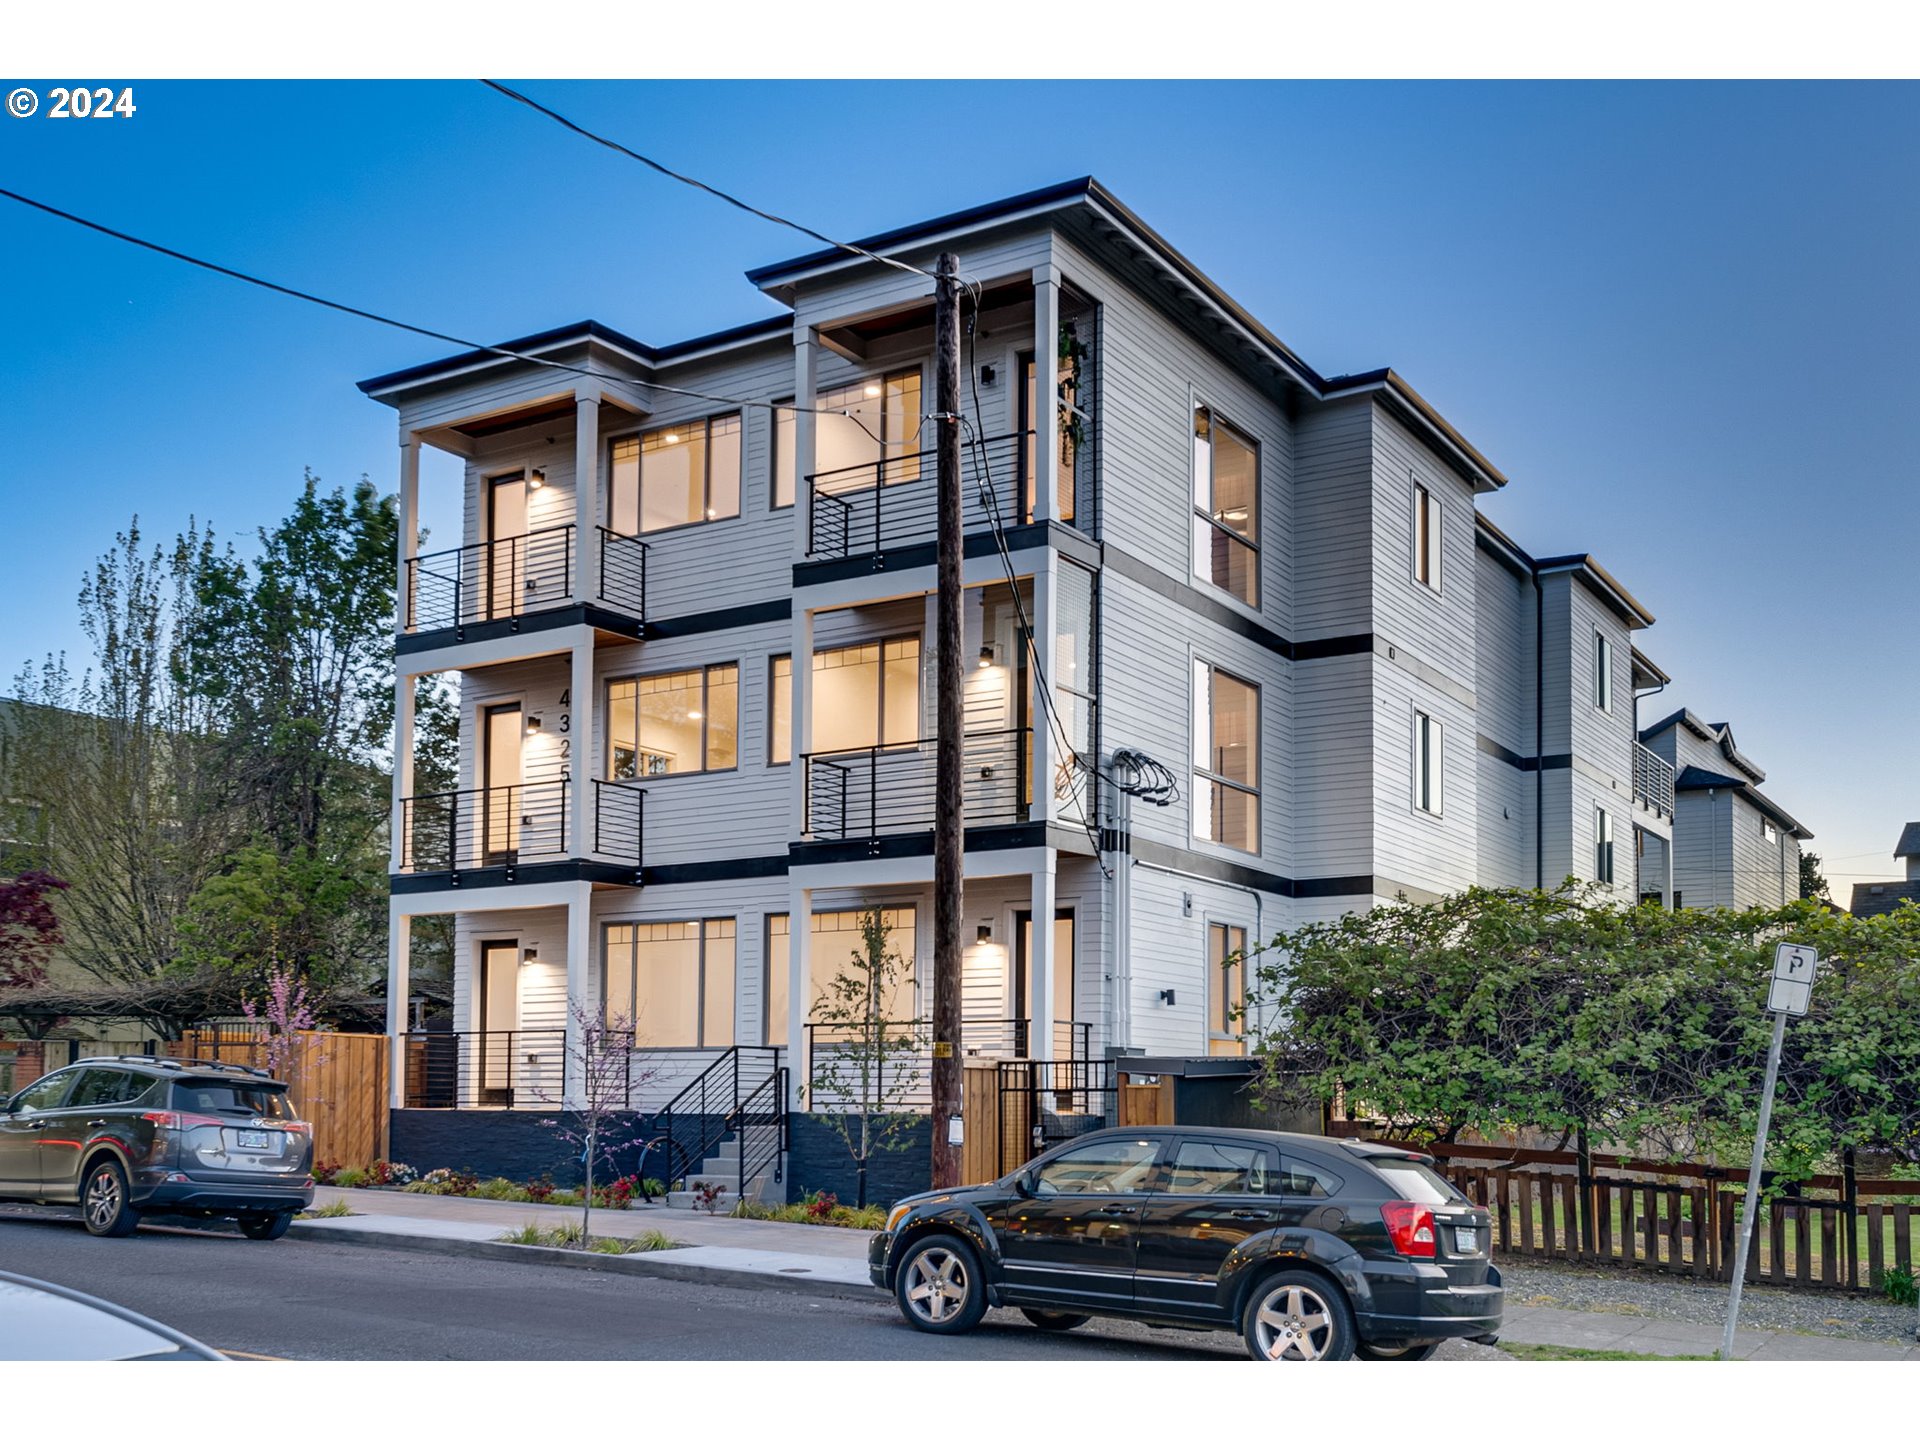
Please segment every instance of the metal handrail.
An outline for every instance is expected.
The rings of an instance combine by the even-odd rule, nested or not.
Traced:
[[[1675,768],[1646,746],[1637,742],[1634,746],[1633,765],[1633,791],[1636,799],[1643,800],[1665,815],[1672,816],[1675,808]]]
[[[806,475],[808,559],[842,559],[932,541],[937,528],[937,498],[933,481],[937,451],[931,449]],[[1032,516],[1025,497],[1025,447],[1033,431],[1017,431],[985,439],[963,457],[963,524],[971,529],[991,523],[977,483],[982,467],[994,480],[1001,522],[1024,523]]]
[[[669,1187],[701,1167],[706,1156],[729,1132],[737,1132],[743,1156],[748,1146],[747,1129],[760,1122],[751,1107],[743,1103],[743,1083],[752,1087],[748,1094],[757,1095],[765,1086],[743,1070],[743,1060],[766,1060],[772,1073],[782,1074],[776,1047],[735,1046],[729,1047],[653,1115],[653,1144],[664,1147],[662,1183]],[[782,1151],[785,1147],[785,1106],[783,1085],[778,1110]]]
[[[594,852],[599,855],[612,857],[632,868],[634,883],[639,883],[644,869],[644,811],[645,791],[629,783],[594,779]]]
[[[402,847],[399,867],[402,873],[434,873],[511,866],[530,858],[564,856],[568,849],[569,779],[405,796],[401,802]]]
[[[566,1045],[564,1030],[529,1030],[409,1031],[400,1036],[406,1108],[446,1109],[483,1107],[557,1109],[564,1080]]]
[[[454,628],[487,620],[512,619],[528,612],[553,608],[572,599],[573,525],[569,523],[412,557],[407,560],[406,628],[410,631]]]
[[[648,545],[637,537],[625,535],[598,525],[599,549],[598,599],[644,625],[646,608]]]
[[[841,840],[920,831],[932,825],[936,785],[936,740],[930,737],[913,741],[803,754],[803,833],[812,839]],[[1012,823],[1027,817],[1031,728],[1021,728],[969,732],[962,738],[963,820],[972,824]]]

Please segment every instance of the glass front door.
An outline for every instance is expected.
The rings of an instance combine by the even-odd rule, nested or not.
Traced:
[[[483,1105],[505,1105],[511,1101],[512,1059],[518,1020],[518,972],[519,942],[515,941],[483,941],[480,951],[477,991],[479,1006],[479,1034],[476,1038],[477,1056],[478,1102]]]
[[[488,707],[482,712],[481,810],[483,865],[513,864],[519,847],[517,832],[523,817],[522,784],[522,717],[519,703]]]
[[[1055,1027],[1054,1058],[1058,1060],[1081,1058],[1072,1048],[1074,1009],[1074,918],[1072,910],[1056,910],[1053,934],[1053,954],[1052,1019]],[[1017,1021],[1031,1022],[1034,978],[1029,961],[1031,952],[1032,922],[1031,911],[1016,912],[1012,996]],[[1026,1023],[1016,1027],[1017,1053],[1023,1057],[1031,1052]]]
[[[523,473],[497,476],[487,482],[487,535],[485,575],[486,618],[490,619],[519,614],[527,545],[527,483]]]

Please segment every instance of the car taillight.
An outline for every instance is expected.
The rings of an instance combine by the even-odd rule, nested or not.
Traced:
[[[171,1111],[151,1111],[142,1113],[140,1118],[150,1122],[160,1129],[179,1131],[202,1126],[218,1126],[223,1122],[217,1117]]]
[[[1384,1202],[1381,1208],[1391,1242],[1398,1253],[1411,1258],[1435,1258],[1437,1253],[1435,1232],[1432,1212],[1427,1206],[1409,1201]]]

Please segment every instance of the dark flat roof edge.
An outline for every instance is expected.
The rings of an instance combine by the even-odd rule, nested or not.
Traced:
[[[1581,553],[1539,559],[1535,563],[1536,572],[1543,574],[1572,571],[1579,573],[1605,597],[1612,600],[1640,622],[1643,629],[1656,623],[1653,614],[1588,553]]]
[[[1493,490],[1502,489],[1509,483],[1508,478],[1431,405],[1406,379],[1391,367],[1319,382],[1320,399],[1331,400],[1372,390],[1383,390],[1406,406],[1416,420],[1430,426],[1458,451],[1471,467],[1484,476]]]
[[[1798,839],[1813,839],[1815,835],[1749,780],[1739,777],[1727,776],[1695,766],[1682,767],[1675,781],[1675,791],[1696,791],[1706,789],[1726,789],[1742,793],[1753,805],[1785,828]]]

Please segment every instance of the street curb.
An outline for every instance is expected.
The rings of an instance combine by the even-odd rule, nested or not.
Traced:
[[[682,1262],[663,1262],[645,1253],[624,1255],[583,1253],[502,1242],[413,1235],[379,1231],[327,1229],[322,1222],[296,1221],[283,1239],[399,1249],[508,1262],[642,1275],[647,1277],[751,1290],[766,1290],[892,1304],[891,1297],[873,1286],[822,1278],[814,1279]]]

